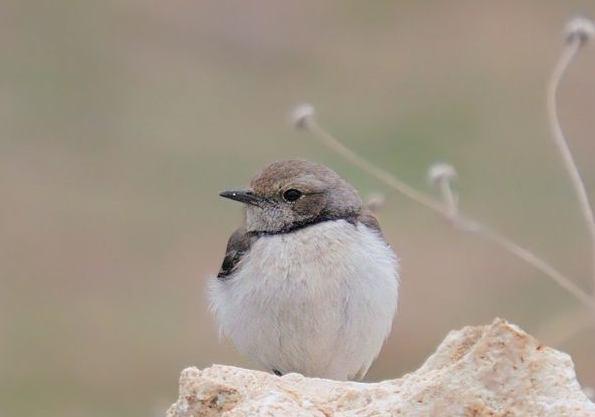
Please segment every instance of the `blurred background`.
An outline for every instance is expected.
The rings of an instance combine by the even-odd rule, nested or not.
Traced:
[[[356,185],[364,197],[374,192],[386,193],[387,201],[379,217],[386,235],[403,260],[400,311],[391,336],[366,380],[397,377],[418,367],[450,330],[503,317],[573,356],[581,383],[595,386],[595,328],[578,302],[540,273],[480,239],[453,229],[428,211],[393,193],[325,148],[306,133],[293,131],[287,122],[288,110],[304,100],[315,104],[319,122],[367,158],[428,193],[426,170],[435,161],[448,161],[458,169],[462,209],[541,254],[591,292],[589,241],[573,192],[550,136],[545,110],[545,83],[562,48],[561,32],[567,19],[579,13],[595,17],[593,0],[476,2],[398,1],[109,1],[3,1],[0,5],[0,42],[3,52],[0,86],[0,416],[159,416],[177,396],[178,371],[190,365],[205,367],[215,363],[251,367],[227,341],[220,342],[206,302],[205,281],[219,270],[227,238],[242,219],[239,206],[216,196],[224,188],[244,185],[263,165],[274,160],[298,157],[325,163]],[[560,115],[593,202],[595,198],[595,45],[587,45],[569,71],[560,91]]]

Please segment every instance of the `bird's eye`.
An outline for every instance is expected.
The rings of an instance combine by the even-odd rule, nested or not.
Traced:
[[[283,193],[283,197],[286,201],[291,202],[298,200],[302,195],[302,192],[296,189],[288,189]]]

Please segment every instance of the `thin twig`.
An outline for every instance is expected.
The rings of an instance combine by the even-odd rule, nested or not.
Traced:
[[[565,167],[577,196],[581,211],[585,219],[590,236],[592,245],[592,264],[593,286],[593,294],[595,297],[595,219],[584,184],[561,127],[557,110],[557,93],[559,85],[569,65],[587,39],[579,33],[570,33],[566,44],[550,78],[547,90],[547,106],[550,125],[554,141],[562,158]]]
[[[326,131],[315,121],[314,117],[307,117],[305,128],[310,131],[321,140],[330,148],[338,153],[354,165],[367,172],[387,185],[418,203],[440,213],[446,213],[446,207],[442,204],[433,200],[432,198],[417,190],[395,177],[391,174],[376,166],[358,155],[352,150],[343,145],[341,142]]]
[[[549,277],[561,287],[571,294],[595,314],[595,300],[575,284],[567,277],[545,261],[527,249],[502,235],[474,220],[464,216],[459,212],[453,217],[450,208],[446,205],[436,201],[431,197],[413,188],[397,178],[389,172],[372,164],[349,148],[318,124],[312,113],[299,120],[303,124],[299,126],[309,131],[331,150],[339,154],[351,163],[379,180],[391,188],[403,194],[419,204],[432,210],[444,218],[451,221],[465,231],[474,232],[505,250],[514,256],[526,262]]]
[[[448,208],[450,216],[455,217],[458,210],[457,205],[456,199],[453,192],[449,180],[442,180],[439,184],[440,189],[443,199],[445,203]]]
[[[438,163],[431,165],[428,171],[428,179],[431,184],[439,189],[443,202],[448,210],[450,217],[454,219],[458,210],[458,197],[452,189],[452,182],[456,179],[457,175],[456,170],[451,165],[444,163]]]

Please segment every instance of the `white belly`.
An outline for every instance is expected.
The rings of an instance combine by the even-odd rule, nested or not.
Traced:
[[[377,233],[362,224],[354,226],[343,220],[323,222],[291,233],[260,237],[253,245],[250,251],[242,260],[236,273],[225,281],[211,280],[211,303],[222,332],[232,340],[240,352],[250,357],[266,370],[277,370],[283,373],[296,372],[309,376],[337,379],[349,379],[363,376],[379,352],[390,330],[397,305],[398,287],[398,262],[394,253]]]

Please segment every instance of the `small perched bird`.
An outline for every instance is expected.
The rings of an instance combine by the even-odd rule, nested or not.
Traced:
[[[336,173],[325,166],[302,160],[288,160],[272,163],[251,181],[250,188],[242,191],[224,191],[220,196],[241,202],[245,205],[245,223],[230,236],[225,257],[217,277],[211,280],[211,305],[222,333],[231,339],[240,352],[256,361],[260,366],[279,375],[295,371],[306,376],[343,380],[362,378],[380,351],[383,343],[390,331],[397,306],[398,290],[398,259],[384,239],[378,223],[372,213],[365,209],[356,190]]]

